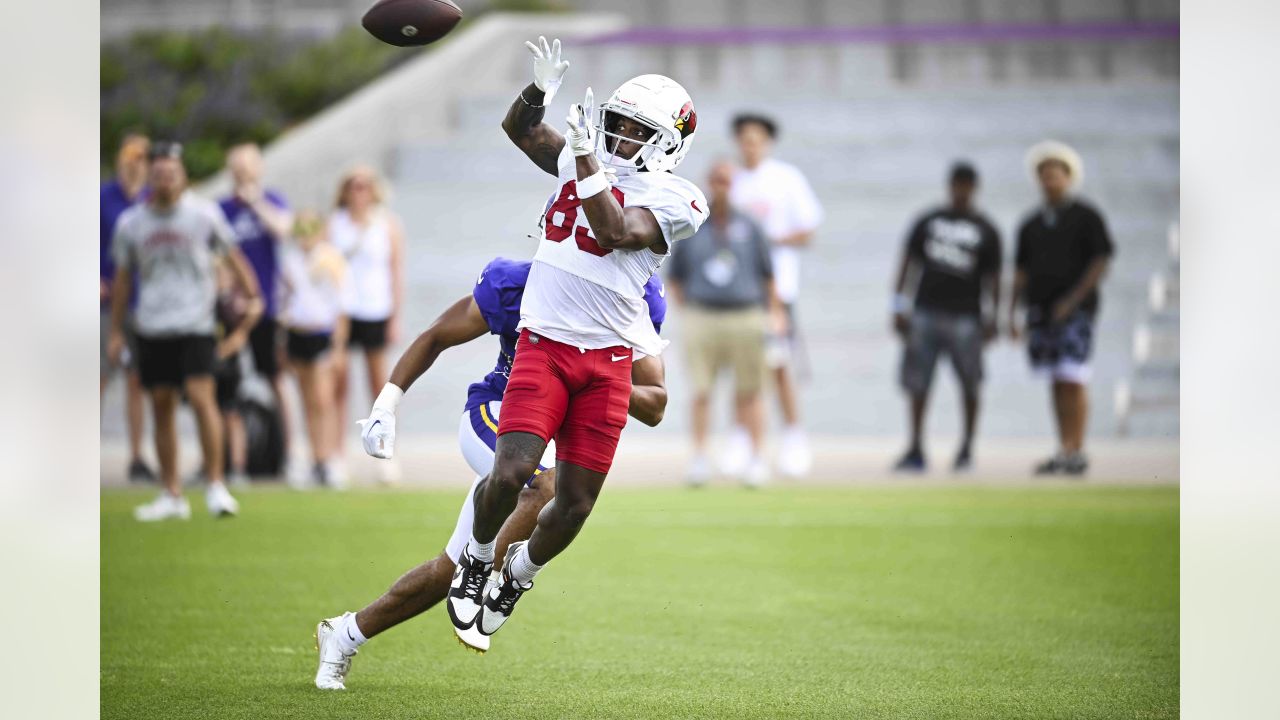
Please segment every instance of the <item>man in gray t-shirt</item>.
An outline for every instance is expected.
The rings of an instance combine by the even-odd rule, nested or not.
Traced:
[[[155,142],[151,148],[148,176],[149,196],[146,202],[126,210],[116,225],[112,248],[117,270],[112,286],[112,318],[108,353],[114,361],[124,349],[124,322],[134,271],[138,278],[138,302],[133,319],[138,338],[139,372],[142,384],[151,397],[163,492],[153,501],[134,510],[137,520],[189,519],[191,509],[182,495],[178,476],[176,412],[183,390],[196,415],[209,485],[205,499],[212,515],[234,515],[239,507],[223,483],[223,448],[221,418],[216,401],[213,371],[215,356],[225,359],[240,351],[263,308],[255,277],[238,249],[231,244],[234,236],[217,206],[188,192],[180,144]],[[236,328],[228,328],[219,342],[215,340],[216,271],[221,262],[227,263],[244,294],[249,298],[247,311]]]
[[[694,456],[688,472],[689,483],[700,484],[710,478],[711,466],[705,454],[709,423],[710,394],[719,371],[730,368],[734,374],[737,420],[749,436],[750,447],[732,448],[721,463],[721,471],[756,486],[766,481],[769,467],[759,454],[763,444],[764,415],[761,391],[765,376],[765,345],[771,316],[774,332],[781,332],[786,326],[785,310],[775,291],[769,244],[762,231],[748,217],[732,209],[729,198],[734,168],[723,161],[714,166],[709,179],[710,217],[695,235],[674,246],[668,280],[676,301],[682,305],[683,338],[694,389],[692,416]]]

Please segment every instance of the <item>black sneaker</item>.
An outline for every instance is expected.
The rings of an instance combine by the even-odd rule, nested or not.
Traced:
[[[465,548],[457,565],[446,600],[446,605],[451,621],[457,631],[466,631],[474,625],[480,614],[483,600],[483,593],[486,582],[493,568],[493,563],[480,561],[470,556],[469,548]]]
[[[496,633],[512,614],[516,603],[524,593],[533,587],[533,582],[521,586],[509,574],[510,565],[519,549],[528,541],[511,544],[504,558],[504,564],[499,583],[489,588],[484,599],[483,608],[478,625],[479,632],[487,636]]]
[[[969,472],[972,468],[972,457],[970,448],[967,445],[959,450],[953,462],[953,472],[960,473]]]
[[[912,448],[906,452],[902,458],[897,462],[893,468],[895,472],[904,473],[923,473],[926,469],[926,462],[921,450],[917,448]]]
[[[154,472],[145,462],[140,459],[134,459],[129,463],[127,471],[127,478],[129,482],[136,483],[152,483],[156,482],[157,478]]]
[[[1081,452],[1075,452],[1064,455],[1060,460],[1060,472],[1068,475],[1080,477],[1084,475],[1088,468],[1088,461],[1085,455]]]
[[[1058,474],[1064,471],[1063,466],[1063,459],[1061,455],[1055,455],[1035,466],[1033,473],[1040,476]]]

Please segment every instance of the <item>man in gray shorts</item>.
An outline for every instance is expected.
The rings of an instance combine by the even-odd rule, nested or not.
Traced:
[[[935,366],[940,353],[950,357],[962,390],[964,413],[963,439],[953,462],[953,470],[968,470],[972,463],[972,444],[979,404],[978,394],[983,374],[983,345],[996,336],[995,314],[999,305],[999,277],[1001,266],[1001,243],[995,227],[971,205],[977,186],[977,173],[971,165],[961,162],[953,166],[949,180],[950,205],[927,212],[912,226],[897,278],[892,324],[905,343],[901,369],[901,383],[910,400],[910,446],[894,468],[899,471],[920,472],[927,468],[921,440],[924,416]],[[918,278],[914,299],[905,292],[910,277]],[[989,298],[985,320],[983,309],[983,294]]]
[[[239,351],[264,308],[252,270],[233,244],[235,237],[218,207],[186,191],[186,175],[181,158],[181,145],[157,142],[151,146],[148,200],[126,210],[116,225],[112,248],[117,270],[112,285],[112,311],[108,355],[116,363],[125,347],[124,324],[134,270],[138,277],[138,302],[133,318],[141,383],[151,398],[163,490],[155,500],[134,510],[137,520],[189,519],[191,512],[178,479],[176,413],[182,391],[196,415],[209,485],[206,495],[208,510],[215,516],[236,514],[238,505],[223,483],[223,447],[221,419],[216,400],[213,373],[215,356],[223,359]],[[248,300],[245,318],[218,343],[214,341],[217,263],[226,261]]]

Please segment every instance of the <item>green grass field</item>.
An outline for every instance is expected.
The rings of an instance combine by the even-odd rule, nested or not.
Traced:
[[[443,607],[370,641],[356,659],[344,694],[314,690],[313,626],[319,618],[362,607],[409,567],[437,553],[450,532],[463,491],[297,494],[269,488],[242,493],[243,517],[217,522],[200,513],[188,523],[140,526],[128,512],[146,493],[106,490],[102,496],[101,707],[103,718],[780,718],[1176,718],[1179,711],[1178,488],[1050,487],[897,487],[748,491],[726,488],[703,491],[607,489],[576,545],[547,568],[485,657],[456,646]],[[203,499],[192,495],[193,509],[203,513]]]

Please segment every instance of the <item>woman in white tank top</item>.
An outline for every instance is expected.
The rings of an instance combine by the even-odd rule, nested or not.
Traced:
[[[324,220],[316,213],[304,210],[297,215],[292,237],[280,247],[281,286],[284,291],[280,317],[287,330],[286,353],[289,369],[298,381],[312,454],[311,480],[321,485],[335,485],[331,466],[335,438],[338,434],[334,392],[333,347],[345,347],[348,327],[344,306],[349,287],[346,264],[339,251],[326,241]],[[301,473],[291,472],[291,481]]]
[[[349,289],[344,308],[349,319],[348,348],[364,347],[370,403],[390,377],[385,346],[398,342],[400,313],[403,298],[404,232],[399,218],[384,206],[386,194],[382,180],[372,168],[361,166],[351,170],[341,180],[334,210],[328,222],[328,239],[346,260]],[[336,414],[334,455],[340,459],[345,445],[342,441],[348,418],[348,355],[343,348],[334,348]],[[379,463],[385,481],[396,480],[398,465]],[[334,480],[339,483],[345,474],[340,461],[331,464]]]

